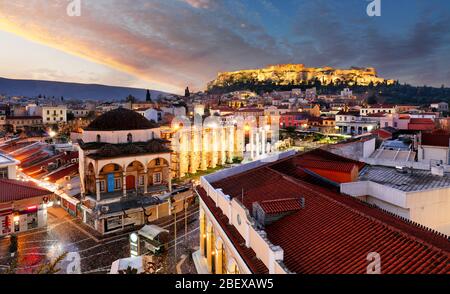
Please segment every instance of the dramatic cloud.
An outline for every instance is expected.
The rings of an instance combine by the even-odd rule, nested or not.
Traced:
[[[449,39],[450,18],[445,11],[437,15],[424,12],[410,23],[399,25],[389,30],[365,15],[365,1],[353,0],[336,8],[331,1],[284,2],[264,0],[82,0],[81,17],[70,17],[66,14],[67,0],[0,0],[0,29],[112,68],[149,82],[149,87],[179,92],[187,85],[200,91],[220,71],[254,68],[276,63],[296,62],[314,66],[375,66],[383,76],[413,83],[441,84],[448,80],[450,74]]]

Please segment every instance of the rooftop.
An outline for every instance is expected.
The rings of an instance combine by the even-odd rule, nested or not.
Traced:
[[[271,203],[276,200],[284,207],[266,207],[268,211],[290,210],[292,213],[268,225],[264,229],[270,242],[284,250],[284,265],[292,272],[306,274],[365,274],[367,265],[367,253],[372,252],[382,252],[382,273],[450,273],[450,242],[443,236],[383,211],[375,207],[351,197],[346,196],[305,172],[303,168],[296,163],[301,161],[303,157],[318,157],[321,153],[326,158],[324,151],[296,155],[212,183],[214,188],[221,188],[224,193],[242,203],[251,213],[253,203]],[[253,272],[264,272],[264,268],[252,248],[242,248],[242,237],[235,235],[236,231],[225,222],[220,224],[230,238],[238,251]],[[226,219],[221,210],[216,208],[212,199],[200,188],[200,196],[217,219]],[[304,207],[292,206],[291,199],[304,199]],[[338,156],[330,155],[330,157],[338,160]]]
[[[27,199],[37,197],[43,196],[47,196],[52,194],[52,192],[42,188],[31,182],[24,182],[16,180],[0,179],[0,187],[1,185],[0,194],[0,203],[15,201]]]
[[[9,165],[18,164],[19,162],[12,158],[4,154],[0,153],[0,165]]]
[[[367,166],[360,172],[360,180],[365,181],[371,181],[397,189],[406,192],[411,192],[450,187],[450,174],[446,173],[442,176],[433,175],[430,171],[424,170],[409,170],[405,173],[398,171],[394,168],[382,166]]]
[[[85,130],[90,131],[110,131],[133,130],[140,130],[157,128],[159,126],[156,124],[151,122],[137,112],[128,109],[122,108],[118,108],[107,112],[95,119]]]
[[[170,148],[165,145],[169,142],[162,139],[153,139],[146,142],[139,142],[119,144],[100,143],[96,142],[83,143],[83,141],[79,140],[80,147],[85,150],[96,150],[98,151],[87,156],[94,159],[125,157],[130,155],[151,154],[164,153],[171,152]]]

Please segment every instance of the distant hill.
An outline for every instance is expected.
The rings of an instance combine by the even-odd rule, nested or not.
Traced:
[[[146,96],[146,89],[133,88],[112,86],[96,84],[87,84],[63,82],[36,80],[23,80],[0,78],[0,95],[15,96],[20,96],[35,97],[39,95],[50,97],[54,96],[58,98],[62,96],[66,99],[86,99],[103,101],[106,100],[118,100],[125,99],[129,94],[137,98],[137,100],[145,100]],[[169,94],[161,91],[150,90],[153,101],[157,99],[158,95],[163,94]]]

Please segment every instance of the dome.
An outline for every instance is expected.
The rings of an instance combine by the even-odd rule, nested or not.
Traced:
[[[158,125],[149,121],[145,117],[134,111],[127,109],[123,108],[119,108],[114,110],[107,112],[103,114],[90,123],[89,126],[84,130],[89,131],[112,131],[133,130],[151,129],[159,127]]]

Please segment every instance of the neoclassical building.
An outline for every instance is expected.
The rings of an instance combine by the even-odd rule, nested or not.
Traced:
[[[122,108],[118,108],[104,114],[93,121],[82,133],[82,138],[79,142],[79,168],[81,184],[83,219],[86,223],[103,233],[114,231],[132,225],[139,225],[144,222],[143,207],[155,204],[156,199],[152,195],[171,191],[172,178],[170,165],[171,159],[171,151],[168,145],[168,141],[161,139],[159,126],[149,121],[134,111]],[[135,212],[134,216],[129,212]]]
[[[235,159],[247,161],[251,161],[259,159],[276,150],[275,146],[278,141],[278,129],[275,129],[271,124],[256,123],[256,118],[246,120],[242,117],[238,116],[230,116],[225,119],[216,117],[209,117],[201,124],[193,124],[186,118],[174,120],[170,129],[163,130],[164,136],[170,139],[173,152],[172,157],[172,166],[173,176],[177,178],[181,178],[188,174],[194,174],[200,171],[204,171],[208,169],[233,163]]]

